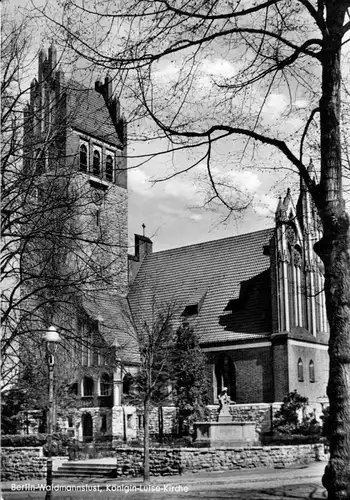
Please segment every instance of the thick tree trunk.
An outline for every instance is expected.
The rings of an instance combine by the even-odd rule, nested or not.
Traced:
[[[149,453],[149,400],[147,396],[146,397],[144,403],[144,470],[143,472],[144,482],[148,482],[150,477]]]
[[[324,45],[322,51],[322,98],[320,102],[321,137],[321,178],[318,193],[315,198],[323,225],[323,238],[315,245],[315,249],[325,264],[325,289],[327,312],[330,327],[329,356],[330,369],[327,391],[330,404],[330,459],[323,477],[323,483],[328,491],[328,500],[341,500],[350,499],[350,248],[349,217],[345,210],[342,195],[342,179],[340,117],[341,98],[340,94],[341,80],[341,68],[340,61],[343,25],[347,1],[326,1],[327,13],[326,28],[324,32]]]
[[[350,244],[349,231],[337,235],[337,239],[333,240],[333,247],[327,260],[325,272],[325,287],[327,311],[330,327],[329,354],[330,371],[327,392],[330,404],[330,459],[323,477],[323,483],[328,491],[328,500],[339,500],[350,499]],[[325,239],[329,237],[325,231]]]

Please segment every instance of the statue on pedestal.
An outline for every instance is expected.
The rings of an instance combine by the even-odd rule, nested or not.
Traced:
[[[219,403],[219,415],[222,416],[230,415],[229,411],[230,399],[230,398],[227,393],[227,387],[223,387],[221,392],[218,397]]]

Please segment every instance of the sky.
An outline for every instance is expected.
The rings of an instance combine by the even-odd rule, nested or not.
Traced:
[[[142,224],[146,225],[145,234],[153,240],[153,251],[158,251],[220,238],[224,238],[273,226],[274,222],[274,212],[277,206],[278,198],[267,194],[265,187],[268,183],[264,177],[253,171],[245,171],[235,174],[240,186],[250,194],[260,199],[260,203],[254,209],[249,209],[239,217],[232,217],[225,221],[226,212],[221,206],[211,210],[203,207],[206,197],[206,186],[202,186],[198,180],[204,167],[196,169],[199,173],[183,174],[169,180],[154,184],[151,179],[159,172],[160,168],[156,161],[146,167],[140,167],[130,170],[128,176],[129,198],[129,240],[132,245],[134,233],[142,234]]]
[[[199,163],[196,168],[185,174],[178,175],[166,181],[154,183],[154,179],[160,179],[170,175],[175,171],[170,157],[158,156],[135,168],[138,163],[137,156],[149,152],[151,146],[135,142],[131,140],[128,150],[130,169],[128,173],[129,208],[129,246],[132,254],[135,233],[142,234],[143,230],[142,225],[146,224],[145,233],[153,242],[153,250],[158,251],[236,235],[274,226],[274,214],[277,207],[279,196],[284,196],[288,186],[294,190],[294,200],[297,201],[298,178],[288,170],[287,160],[279,158],[273,158],[270,150],[262,149],[259,163],[245,163],[244,168],[236,169],[235,158],[230,158],[229,149],[233,147],[230,143],[222,144],[223,161],[213,162],[213,174],[220,183],[235,185],[240,191],[244,199],[251,199],[252,205],[243,213],[235,214],[227,219],[227,211],[220,205],[205,207],[209,191],[205,163]],[[212,79],[225,78],[234,74],[238,69],[229,60],[219,53],[202,60],[196,91],[205,97],[211,86]],[[264,108],[266,125],[281,118],[290,100],[283,90],[269,95]],[[178,73],[176,62],[171,64],[165,61],[158,69],[158,78],[161,85],[170,85]],[[188,164],[189,159],[184,152],[175,156],[176,168],[180,170]],[[292,131],[299,126],[294,116],[283,120],[283,129]],[[294,100],[295,109],[301,112],[306,109],[308,104],[300,93]],[[40,27],[36,31],[36,43],[45,45],[45,37]],[[22,6],[26,3],[21,0],[14,0],[13,5]],[[120,104],[125,105],[122,95]],[[276,168],[268,169],[273,164]]]

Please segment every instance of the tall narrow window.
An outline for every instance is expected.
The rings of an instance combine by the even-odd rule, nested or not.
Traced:
[[[85,366],[89,366],[90,364],[90,347],[87,342],[84,342],[83,346],[82,344],[82,365]]]
[[[302,358],[299,358],[297,367],[298,377],[298,381],[302,382],[304,381],[303,368],[303,363],[301,359]]]
[[[101,418],[101,430],[100,428],[101,433],[106,433],[107,429],[107,415],[102,415]]]
[[[96,226],[100,226],[100,209],[97,209],[96,212]]]
[[[100,395],[103,396],[107,396],[111,394],[112,386],[112,380],[110,376],[106,373],[103,373],[100,380]]]
[[[83,380],[83,396],[87,396],[89,397],[93,396],[94,388],[94,383],[92,378],[90,377],[85,376]]]
[[[106,171],[105,169],[106,180],[112,182],[113,180],[113,160],[111,155],[108,155],[106,159]]]
[[[129,395],[131,390],[131,387],[133,382],[133,378],[131,374],[127,372],[123,378],[123,394],[125,395]]]
[[[101,156],[99,152],[100,151],[95,150],[93,154],[93,174],[96,176],[100,176],[101,168]]]
[[[314,362],[311,360],[309,364],[309,381],[312,383],[316,382],[315,381],[315,373]]]
[[[224,355],[219,357],[216,361],[215,365],[216,387],[217,397],[221,392],[225,386],[228,394],[233,402],[236,398],[236,385],[235,368],[234,364],[232,360],[229,356]]]
[[[87,172],[88,167],[87,162],[87,149],[86,145],[82,144],[80,147],[80,171]]]

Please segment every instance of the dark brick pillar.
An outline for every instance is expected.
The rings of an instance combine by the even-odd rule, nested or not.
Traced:
[[[273,370],[274,392],[274,401],[278,402],[282,401],[284,397],[288,394],[289,390],[289,386],[288,375],[289,371],[288,360],[288,353],[287,342],[288,338],[286,334],[276,334],[271,336],[272,342],[272,352]]]

